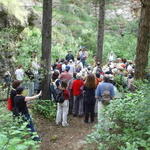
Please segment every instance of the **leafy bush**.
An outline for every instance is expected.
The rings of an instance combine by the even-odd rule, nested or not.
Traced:
[[[31,149],[34,150],[38,150],[39,148],[39,144],[36,143],[38,142],[33,141],[29,131],[28,131],[26,127],[27,123],[21,124],[13,120],[12,115],[12,114],[5,109],[5,105],[1,103],[0,106],[0,140],[0,150],[27,150]]]
[[[41,114],[45,117],[51,120],[54,120],[56,115],[56,103],[50,100],[38,100],[40,101],[36,101],[33,107],[33,111],[37,112]]]
[[[96,143],[99,150],[131,150],[146,150],[150,149],[150,118],[149,120],[150,114],[150,108],[149,110],[150,102],[150,94],[149,92],[150,88],[148,84],[141,84],[140,82],[140,87],[137,91],[136,93],[128,93],[126,94],[124,99],[121,99],[113,100],[111,104],[107,106],[103,112],[103,117],[102,115],[101,121],[97,126],[95,131],[90,135],[88,137],[88,142],[92,143],[92,142]]]

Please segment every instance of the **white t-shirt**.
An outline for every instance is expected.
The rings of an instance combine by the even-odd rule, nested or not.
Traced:
[[[62,71],[64,72],[66,69],[66,64],[62,64]]]
[[[24,77],[24,73],[23,69],[18,69],[15,71],[16,79],[22,81]]]

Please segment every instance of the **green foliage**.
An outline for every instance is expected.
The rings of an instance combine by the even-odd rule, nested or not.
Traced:
[[[88,141],[92,143],[92,142],[96,143],[99,150],[106,150],[110,149],[117,150],[146,150],[150,149],[150,118],[149,120],[150,115],[150,111],[149,107],[150,103],[150,94],[149,92],[150,88],[148,84],[146,83],[144,84],[140,82],[140,86],[136,93],[128,93],[124,96],[126,97],[122,99],[113,100],[111,104],[106,107],[103,112],[103,116],[101,116],[101,121],[96,128],[96,130],[88,137]]]
[[[36,143],[38,142],[33,141],[29,131],[28,131],[26,127],[27,123],[25,123],[21,124],[17,122],[19,121],[13,120],[13,118],[11,112],[8,112],[5,108],[5,106],[2,102],[0,105],[0,139],[0,150],[30,150],[28,149],[37,150],[39,149],[39,144]]]
[[[17,43],[17,62],[15,63],[20,64],[21,64],[25,67],[29,66],[31,63],[31,56],[33,52],[35,52],[39,55],[37,55],[40,60],[41,48],[41,33],[40,29],[36,28],[25,28],[23,32],[22,32],[20,36],[21,36],[22,40]]]
[[[123,36],[115,34],[106,33],[105,35],[104,50],[104,60],[106,60],[106,58],[109,52],[112,51],[118,56],[116,57],[131,59],[131,60],[134,59],[135,54],[136,44],[137,39],[136,38],[133,34],[126,33],[125,32]]]
[[[51,120],[54,120],[56,116],[56,103],[50,100],[39,100],[38,102],[37,100],[33,107],[33,111],[37,112],[41,114],[45,117]]]

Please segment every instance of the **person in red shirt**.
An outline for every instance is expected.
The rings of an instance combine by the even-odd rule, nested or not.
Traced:
[[[73,103],[73,116],[75,117],[79,115],[80,116],[84,115],[83,114],[83,98],[82,93],[83,95],[83,89],[84,83],[82,79],[81,80],[81,75],[78,73],[76,76],[76,80],[73,81],[72,87],[73,97],[74,97],[73,100],[74,98]]]

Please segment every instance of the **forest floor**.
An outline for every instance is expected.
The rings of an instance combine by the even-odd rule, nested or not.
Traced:
[[[42,116],[39,115],[37,116],[35,121],[38,132],[42,140],[41,147],[40,149],[43,150],[91,150],[91,147],[90,149],[86,147],[87,145],[85,141],[86,136],[90,133],[91,133],[93,128],[95,124],[91,124],[91,123],[88,124],[84,123],[83,118],[69,116],[68,118],[69,126],[67,127],[57,126],[55,123],[55,121],[50,121]]]

